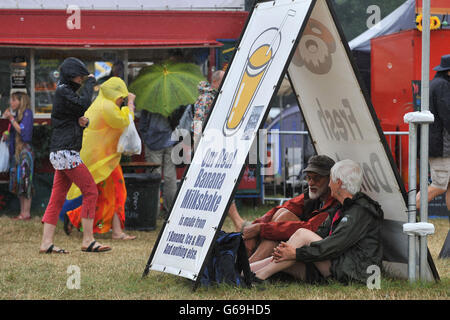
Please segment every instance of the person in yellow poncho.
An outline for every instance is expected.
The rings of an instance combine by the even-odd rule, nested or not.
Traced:
[[[135,95],[128,92],[125,82],[117,77],[112,77],[101,85],[98,97],[94,101],[84,115],[89,119],[89,126],[84,130],[82,147],[80,153],[81,158],[94,178],[99,194],[97,202],[94,223],[94,233],[106,233],[112,228],[112,239],[132,240],[136,237],[128,235],[123,232],[125,217],[124,208],[126,197],[126,191],[122,169],[120,165],[121,153],[116,152],[118,141],[123,131],[129,124],[129,113],[134,118],[134,103]],[[81,225],[81,207],[67,212],[67,216],[73,226],[79,229]],[[67,196],[69,201],[79,198],[81,193],[78,187],[73,184]],[[128,99],[128,106],[120,108],[126,96]]]

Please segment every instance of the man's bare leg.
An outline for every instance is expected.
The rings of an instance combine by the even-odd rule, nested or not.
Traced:
[[[447,190],[446,199],[447,207],[450,211],[449,205],[450,201],[449,188],[446,189],[448,190],[437,188],[432,186],[428,186],[428,202],[432,201],[434,198],[446,192]],[[417,209],[420,209],[420,192],[418,192],[416,196],[416,205]],[[447,202],[447,198],[449,198],[448,200]]]
[[[277,247],[279,243],[279,241],[268,240],[263,238],[259,245],[256,249],[254,253],[250,256],[249,261],[251,263],[270,257],[273,252],[273,249]],[[286,209],[282,208],[273,215],[272,221],[276,222],[293,221],[297,221],[300,219],[296,215]]]
[[[268,257],[270,257],[273,252],[274,248],[278,247],[279,241],[266,240],[262,240],[256,249],[254,253],[250,256],[249,261],[249,263],[251,263],[262,260]]]
[[[258,278],[264,280],[268,278],[274,274],[278,272],[288,270],[297,263],[299,263],[294,260],[288,260],[277,262],[271,260],[267,265],[261,268],[255,272]],[[322,238],[315,233],[309,230],[305,229],[298,229],[294,234],[287,243],[291,246],[297,248],[308,245],[312,242],[321,240]],[[330,276],[330,269],[331,263],[328,259],[327,261],[322,261],[315,263],[321,273],[325,276]]]
[[[306,266],[304,263],[300,262],[296,262],[290,267],[282,271],[292,276],[297,279],[299,279],[303,281],[306,279]]]
[[[255,262],[250,264],[251,270],[251,271],[255,272],[267,266],[271,261],[272,257],[268,257],[268,258],[261,260]]]
[[[230,206],[228,213],[228,217],[231,219],[235,227],[236,232],[241,232],[243,224],[244,224],[245,220],[240,216],[236,206],[235,201],[233,201]]]

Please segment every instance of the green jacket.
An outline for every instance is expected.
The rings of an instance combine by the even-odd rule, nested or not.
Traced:
[[[310,243],[310,245],[296,249],[296,260],[303,262],[313,262],[327,260],[331,260],[331,271],[332,277],[341,282],[346,283],[353,281],[359,281],[365,283],[367,279],[371,274],[367,272],[367,268],[372,265],[378,265],[381,269],[382,253],[381,227],[383,219],[383,212],[380,205],[363,193],[359,192],[354,195],[352,199],[346,199],[341,207],[340,218],[332,224],[334,215],[330,215],[319,228],[316,233],[324,239]],[[332,234],[329,234],[332,226]]]

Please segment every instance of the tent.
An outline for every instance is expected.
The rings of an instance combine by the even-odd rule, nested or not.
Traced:
[[[370,53],[370,40],[383,35],[387,35],[401,31],[415,28],[415,0],[408,0],[399,7],[383,19],[377,24],[349,42],[349,46],[352,51],[359,51],[361,52]]]
[[[402,31],[415,29],[416,27],[415,19],[417,10],[421,11],[421,2],[416,3],[416,0],[407,0],[400,6],[374,26],[372,27],[355,38],[348,43],[360,72],[367,90],[370,95],[371,87],[371,40],[379,37],[397,33]],[[443,20],[442,10],[440,7],[445,6],[440,3],[432,3],[431,13],[438,16],[442,22]],[[441,25],[441,29],[448,28]]]
[[[279,151],[278,159],[279,159],[275,174],[282,175],[285,165],[285,161],[287,161],[288,176],[299,175],[310,156],[315,154],[309,135],[291,134],[282,134],[275,136],[269,134],[268,141],[271,146],[278,142],[278,148],[272,148]],[[289,106],[280,113],[267,124],[265,128],[269,131],[279,130],[280,131],[307,131],[307,127],[301,114],[300,109],[296,103],[295,105]]]
[[[408,0],[374,26],[358,36],[348,43],[352,52],[367,90],[370,95],[371,83],[371,49],[370,40],[377,37],[415,28],[415,0]]]

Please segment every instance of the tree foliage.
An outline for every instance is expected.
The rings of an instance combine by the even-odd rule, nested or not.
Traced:
[[[367,9],[372,6],[376,6],[379,8],[380,18],[382,19],[388,15],[406,1],[404,0],[333,0],[335,10],[348,42],[367,30],[373,22],[375,11]]]

